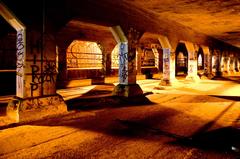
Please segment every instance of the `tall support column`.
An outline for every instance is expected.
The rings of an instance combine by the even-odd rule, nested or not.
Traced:
[[[17,74],[16,85],[16,96],[8,103],[7,110],[7,116],[15,122],[31,120],[34,120],[41,117],[59,113],[66,112],[67,108],[62,97],[56,93],[56,78],[57,74],[56,55],[56,46],[54,38],[52,35],[45,33],[45,22],[44,20],[42,30],[31,30],[26,28],[7,7],[0,2],[0,14],[17,32],[17,41],[16,45],[17,51],[17,66],[16,70]]]
[[[235,69],[234,67],[235,73],[239,72],[238,65],[238,59],[236,54],[235,53],[234,59]]]
[[[240,72],[240,61],[238,57],[236,57],[236,58],[237,63],[236,61],[237,65],[238,72]]]
[[[212,69],[211,64],[212,66],[211,59],[211,54],[208,46],[201,46],[204,54],[204,74],[207,78],[211,79],[213,77],[212,73]]]
[[[62,97],[56,93],[56,79],[57,75],[56,52],[56,46],[53,36],[49,34],[42,35],[39,31],[27,31],[26,42],[26,54],[25,61],[23,64],[24,67],[22,68],[25,76],[23,91],[24,95],[20,97],[18,96],[8,103],[7,114],[10,118],[15,120],[15,122],[33,120],[38,119],[45,116],[62,113],[67,111],[66,105]]]
[[[198,82],[200,79],[197,73],[197,48],[195,48],[194,44],[190,42],[185,41],[184,43],[185,43],[188,53],[188,74],[186,78],[186,80],[192,81],[194,82]]]
[[[228,75],[230,73],[229,66],[230,62],[230,58],[226,55],[224,55],[223,60],[223,64],[224,62],[223,67],[223,71],[225,75]]]
[[[230,57],[227,57],[226,60],[226,69],[228,75],[230,72]]]
[[[176,81],[175,74],[175,52],[172,51],[172,48],[167,37],[165,36],[159,36],[159,38],[158,38],[163,50],[163,77],[161,81],[160,85],[167,86],[173,85],[177,80]]]
[[[222,54],[220,50],[214,49],[213,53],[215,56],[214,66],[215,68],[215,77],[219,77],[222,76],[221,68],[220,61],[221,63]]]
[[[112,27],[111,30],[116,40],[120,45],[119,46],[119,84],[114,88],[113,95],[119,96],[130,97],[139,96],[143,95],[143,92],[139,85],[136,82],[136,52],[138,40],[140,39],[140,33],[136,30],[132,28],[129,29],[127,35],[125,34],[120,26],[115,26],[117,27]]]
[[[232,54],[231,52],[229,57],[230,59],[229,62],[230,60],[229,65],[230,74],[234,74],[235,70],[233,69],[235,68],[234,57],[233,53]]]
[[[141,59],[143,52],[143,50],[139,47],[138,46],[136,54],[137,58],[136,62],[137,74],[139,74],[140,76],[141,72],[141,65],[142,63]]]
[[[158,70],[158,72],[160,72],[159,59],[160,59],[159,56],[160,56],[157,48],[158,47],[152,46],[152,51],[154,54],[154,58],[155,66]]]
[[[224,61],[225,58],[224,51],[221,57],[220,66],[220,70],[223,74],[224,72],[224,64],[225,66]]]
[[[24,70],[26,61],[26,30],[24,29],[20,29],[22,30],[17,30],[17,34],[16,47],[17,52],[16,58],[17,56],[17,60],[16,67],[17,65],[16,72],[16,96],[22,98],[24,98],[26,96],[25,91],[25,74]]]

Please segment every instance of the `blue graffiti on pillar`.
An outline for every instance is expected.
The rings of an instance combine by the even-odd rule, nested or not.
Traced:
[[[127,79],[128,73],[127,67],[128,59],[127,43],[120,43],[119,56],[119,71],[120,79],[120,83],[125,83]]]

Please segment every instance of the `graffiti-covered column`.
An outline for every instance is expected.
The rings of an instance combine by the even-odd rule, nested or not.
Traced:
[[[164,85],[164,86],[168,85],[172,85],[173,83],[177,81],[175,77],[175,52],[172,51],[172,47],[169,42],[168,38],[165,36],[159,36],[159,40],[163,50],[163,77],[161,81],[160,85]]]
[[[56,60],[56,44],[54,38],[51,34],[44,34],[44,36],[41,32],[34,30],[27,30],[26,35],[26,41],[25,50],[26,48],[25,57],[25,61],[23,64],[24,79],[23,96],[13,99],[8,105],[7,113],[10,118],[15,119],[16,122],[23,121],[34,120],[42,117],[65,112],[67,111],[66,105],[62,97],[56,93],[56,81],[58,70]],[[18,67],[20,67],[19,60],[18,61]]]
[[[239,66],[240,67],[239,59],[236,55],[236,71],[239,72],[240,72]]]
[[[204,54],[204,76],[205,76],[210,79],[213,77],[212,73],[212,69],[211,64],[212,66],[211,59],[211,54],[208,46],[201,46]]]
[[[159,60],[160,58],[159,57],[160,55],[158,51],[158,47],[154,45],[151,46],[152,50],[152,51],[154,55],[154,60],[155,66],[158,70],[159,73],[160,71]]]
[[[223,74],[224,70],[224,58],[225,60],[224,52],[223,52],[221,57],[220,64],[220,70]]]
[[[192,81],[195,82],[199,81],[200,79],[197,73],[198,73],[197,66],[197,52],[198,48],[196,46],[195,47],[193,43],[185,41],[184,43],[185,43],[188,53],[188,74],[186,78],[186,80]]]
[[[228,75],[230,70],[229,69],[230,58],[228,57],[228,53],[227,52],[223,52],[221,62],[222,63],[221,66],[221,71],[223,74],[224,75]]]
[[[143,92],[140,87],[136,82],[136,54],[137,44],[140,37],[140,33],[136,30],[132,28],[128,29],[126,34],[125,34],[120,26],[115,26],[117,27],[112,27],[111,30],[116,40],[119,44],[119,84],[114,88],[113,95],[128,97],[138,96],[143,95]]]
[[[234,74],[235,72],[235,68],[234,55],[233,53],[230,53],[230,57],[229,55],[230,59],[229,66],[230,74]]]
[[[25,61],[26,55],[26,30],[24,29],[20,29],[22,30],[17,30],[16,50],[16,58],[17,56],[16,65],[16,96],[22,98],[24,98],[26,96],[25,91],[26,93],[25,86],[25,72],[24,67],[25,69],[25,65],[26,59]]]
[[[222,76],[221,67],[221,60],[222,56],[221,58],[222,54],[221,51],[217,49],[214,49],[213,52],[213,68],[215,73],[215,77],[219,77]]]

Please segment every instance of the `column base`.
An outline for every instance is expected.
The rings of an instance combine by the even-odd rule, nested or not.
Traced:
[[[200,82],[200,77],[197,75],[187,75],[185,80],[191,82]]]
[[[159,85],[162,86],[172,86],[178,84],[178,80],[175,78],[170,80],[162,79]]]
[[[115,96],[130,97],[142,96],[143,95],[143,91],[142,90],[138,84],[130,84],[126,85],[122,84],[119,84],[116,86],[115,87],[112,94]]]
[[[67,106],[64,101],[61,95],[55,94],[57,95],[55,95],[40,97],[27,98],[23,99],[21,98],[15,97],[8,103],[7,110],[7,117],[14,121],[15,122],[19,122],[30,121],[40,119],[47,116],[59,114],[67,112]]]

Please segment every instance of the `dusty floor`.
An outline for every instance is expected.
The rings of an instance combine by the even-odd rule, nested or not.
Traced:
[[[146,98],[129,100],[109,97],[114,85],[79,87],[59,90],[59,93],[63,95],[68,105],[69,112],[61,115],[27,123],[22,123],[11,125],[7,127],[0,127],[0,158],[27,158],[31,159],[40,158],[127,158],[137,159],[139,158],[174,159],[190,159],[215,158],[219,159],[234,158],[240,158],[240,116],[240,77],[233,77],[229,78],[216,80],[203,80],[199,83],[189,83],[181,79],[178,84],[171,87],[159,87],[160,81],[155,79],[143,80],[137,81],[144,91]]]

